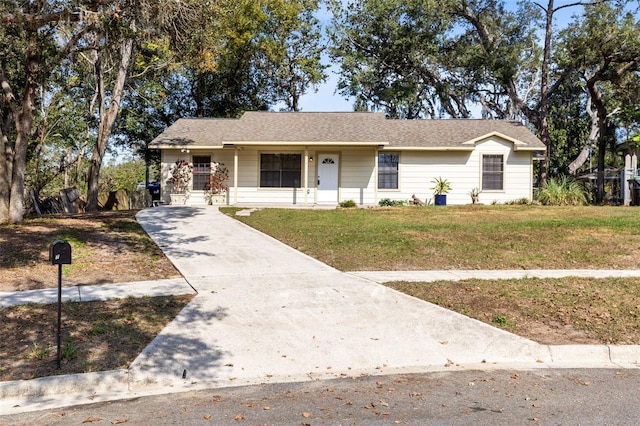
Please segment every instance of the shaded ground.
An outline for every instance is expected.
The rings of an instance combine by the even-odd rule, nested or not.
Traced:
[[[101,302],[65,302],[62,309],[62,355],[61,369],[57,370],[57,304],[45,305],[28,305],[0,309],[2,321],[2,338],[0,342],[0,380],[28,379],[52,375],[126,368],[158,333],[188,302],[193,296],[168,297],[112,300]],[[58,267],[49,263],[49,246],[55,239],[67,240],[72,248],[72,264],[63,266],[63,286],[130,282],[180,277],[179,273],[135,220],[135,211],[116,211],[61,217],[52,217],[27,220],[22,225],[0,226],[0,291],[26,290],[58,287]]]
[[[67,240],[72,248],[72,264],[63,267],[63,286],[130,282],[180,277],[179,273],[142,229],[135,219],[135,211],[116,211],[63,217],[32,219],[18,225],[0,226],[0,269],[2,276],[0,283],[0,291],[26,290],[57,287],[57,267],[49,263],[49,247],[54,240]]]
[[[127,368],[134,359],[179,312],[192,299],[193,295],[133,299],[132,298],[95,302],[64,302],[62,309],[61,346],[61,368],[57,370],[57,304],[16,306],[0,309],[0,315],[3,319],[3,336],[0,340],[0,380],[15,380],[81,372],[102,371]]]

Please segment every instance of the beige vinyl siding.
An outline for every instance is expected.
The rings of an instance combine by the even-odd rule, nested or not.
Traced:
[[[495,155],[503,155],[504,161],[504,187],[502,191],[481,191],[479,195],[480,203],[489,204],[493,202],[503,203],[522,198],[526,198],[530,199],[532,195],[532,180],[531,153],[526,151],[522,152],[513,151],[513,144],[508,142],[497,139],[491,139],[478,144],[477,145],[470,160],[477,164],[475,172],[477,177],[477,187],[481,189],[482,175],[482,157],[484,154]]]
[[[512,143],[494,138],[476,144],[474,151],[459,151],[402,151],[400,157],[400,190],[396,193],[384,191],[378,191],[378,199],[387,198],[402,200],[409,200],[413,194],[424,201],[433,201],[432,180],[437,177],[441,177],[450,181],[452,189],[447,195],[447,204],[467,204],[472,202],[468,192],[475,188],[481,188],[482,170],[482,154],[504,155],[504,190],[480,192],[480,202],[487,204],[494,202],[502,203],[522,198],[532,198],[532,180],[531,153],[526,151],[522,152],[514,152]]]
[[[340,170],[339,201],[353,200],[359,205],[372,205],[377,203],[375,196],[375,186],[376,182],[375,169],[375,157],[376,153],[374,148],[366,148],[368,149],[350,150],[343,150],[341,156]]]
[[[211,161],[224,163],[225,167],[229,170],[229,186],[231,187],[233,183],[233,151],[219,150],[196,151],[192,150],[188,153],[184,153],[179,150],[161,150],[161,182],[162,198],[165,203],[170,203],[170,186],[165,183],[168,177],[169,169],[176,160],[181,159],[188,160],[191,164],[193,161],[193,156],[211,156]],[[195,191],[191,190],[187,201],[187,205],[206,205],[207,201],[204,197],[205,191]]]
[[[452,189],[447,195],[447,204],[462,204],[467,202],[467,192],[472,188],[467,186],[472,185],[473,180],[469,175],[468,168],[470,152],[430,152],[402,151],[400,157],[400,193],[392,197],[387,197],[392,199],[409,200],[413,194],[424,202],[433,202],[432,180],[438,177],[448,179],[451,183]],[[384,198],[388,193],[380,191],[379,198]]]
[[[308,179],[309,189],[308,193],[304,186],[304,151],[297,147],[283,146],[276,149],[268,149],[246,148],[238,151],[238,184],[236,201],[240,204],[306,204],[313,204],[315,200],[314,180],[315,172],[314,162],[309,164]],[[260,153],[288,153],[301,154],[301,188],[260,188]],[[232,204],[234,199],[234,188],[231,189]],[[316,156],[310,150],[309,156]],[[229,186],[234,186],[232,181]]]
[[[532,178],[531,151],[515,152],[513,143],[494,136],[469,147],[470,151],[425,151],[396,149],[380,150],[380,152],[394,152],[399,154],[399,164],[398,189],[377,190],[376,147],[359,148],[347,147],[315,146],[307,151],[309,157],[313,157],[314,161],[308,163],[306,188],[304,179],[305,163],[305,148],[300,146],[256,147],[228,148],[217,150],[192,150],[189,154],[174,150],[162,150],[162,191],[165,202],[169,202],[169,190],[165,183],[169,167],[179,158],[192,160],[192,155],[211,155],[213,161],[223,162],[229,171],[229,204],[287,204],[312,205],[316,202],[317,160],[320,153],[336,153],[340,154],[339,201],[353,200],[360,205],[377,205],[380,199],[409,200],[413,194],[426,202],[433,201],[432,180],[441,177],[450,180],[452,189],[447,195],[447,203],[451,205],[471,203],[469,192],[474,188],[482,188],[482,154],[504,155],[504,191],[480,191],[480,202],[486,204],[494,202],[502,203],[532,196]],[[301,188],[260,188],[260,153],[292,153],[301,154]],[[203,192],[193,193],[187,204],[204,204]],[[238,153],[238,186],[234,189],[234,156]]]

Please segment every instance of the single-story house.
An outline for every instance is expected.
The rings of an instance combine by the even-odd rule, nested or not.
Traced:
[[[377,205],[381,199],[408,200],[414,195],[427,203],[433,200],[433,179],[446,178],[451,184],[447,204],[467,204],[471,202],[470,191],[477,187],[481,203],[501,203],[523,198],[532,199],[534,156],[545,150],[544,144],[525,126],[518,122],[497,120],[407,120],[387,119],[383,113],[357,112],[247,112],[237,119],[188,118],[178,120],[150,143],[150,147],[161,150],[162,174],[162,200],[169,203],[171,187],[165,183],[170,166],[181,159],[193,164],[193,177],[187,204],[205,204],[204,192],[213,163],[223,163],[229,172],[228,190],[225,205],[334,205],[350,199],[363,206]]]

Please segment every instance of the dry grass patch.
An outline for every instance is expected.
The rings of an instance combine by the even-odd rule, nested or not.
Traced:
[[[640,344],[640,279],[631,278],[588,279],[571,277],[562,279],[526,279],[493,281],[481,280],[468,280],[457,282],[444,281],[429,283],[413,283],[405,282],[387,283],[388,286],[408,294],[544,344]]]
[[[23,305],[0,309],[0,316],[3,320],[3,335],[0,341],[0,380],[17,380],[62,374],[81,373],[126,368],[151,341],[180,311],[193,298],[193,294],[184,296],[132,298],[95,302],[64,302],[62,310],[62,357],[61,368],[57,370],[57,304],[35,305]]]
[[[50,244],[55,240],[67,240],[72,248],[72,264],[64,266],[63,272],[64,276],[63,285],[118,283],[180,277],[178,272],[135,220],[135,211],[122,211],[68,216],[46,217],[26,220],[22,225],[0,225],[0,269],[2,276],[0,283],[0,291],[28,290],[57,287],[57,267],[53,267],[48,260]]]

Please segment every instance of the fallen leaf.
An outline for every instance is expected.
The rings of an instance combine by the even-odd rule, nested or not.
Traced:
[[[264,408],[263,406],[263,410],[270,410],[270,407],[269,406],[265,406]]]
[[[210,414],[205,414],[203,417],[204,419],[208,420],[213,416]]]
[[[234,417],[234,420],[239,421],[244,420],[244,416],[240,414],[239,414]]]
[[[103,419],[94,417],[88,417],[82,422],[84,423],[88,423],[101,421]]]
[[[442,345],[446,345],[450,342],[446,341],[445,341],[438,342]]]
[[[311,416],[311,413],[307,412],[303,412],[302,415],[303,417],[308,418]]]
[[[127,423],[127,420],[125,419],[118,419],[111,421],[111,424],[115,424],[114,425]]]

